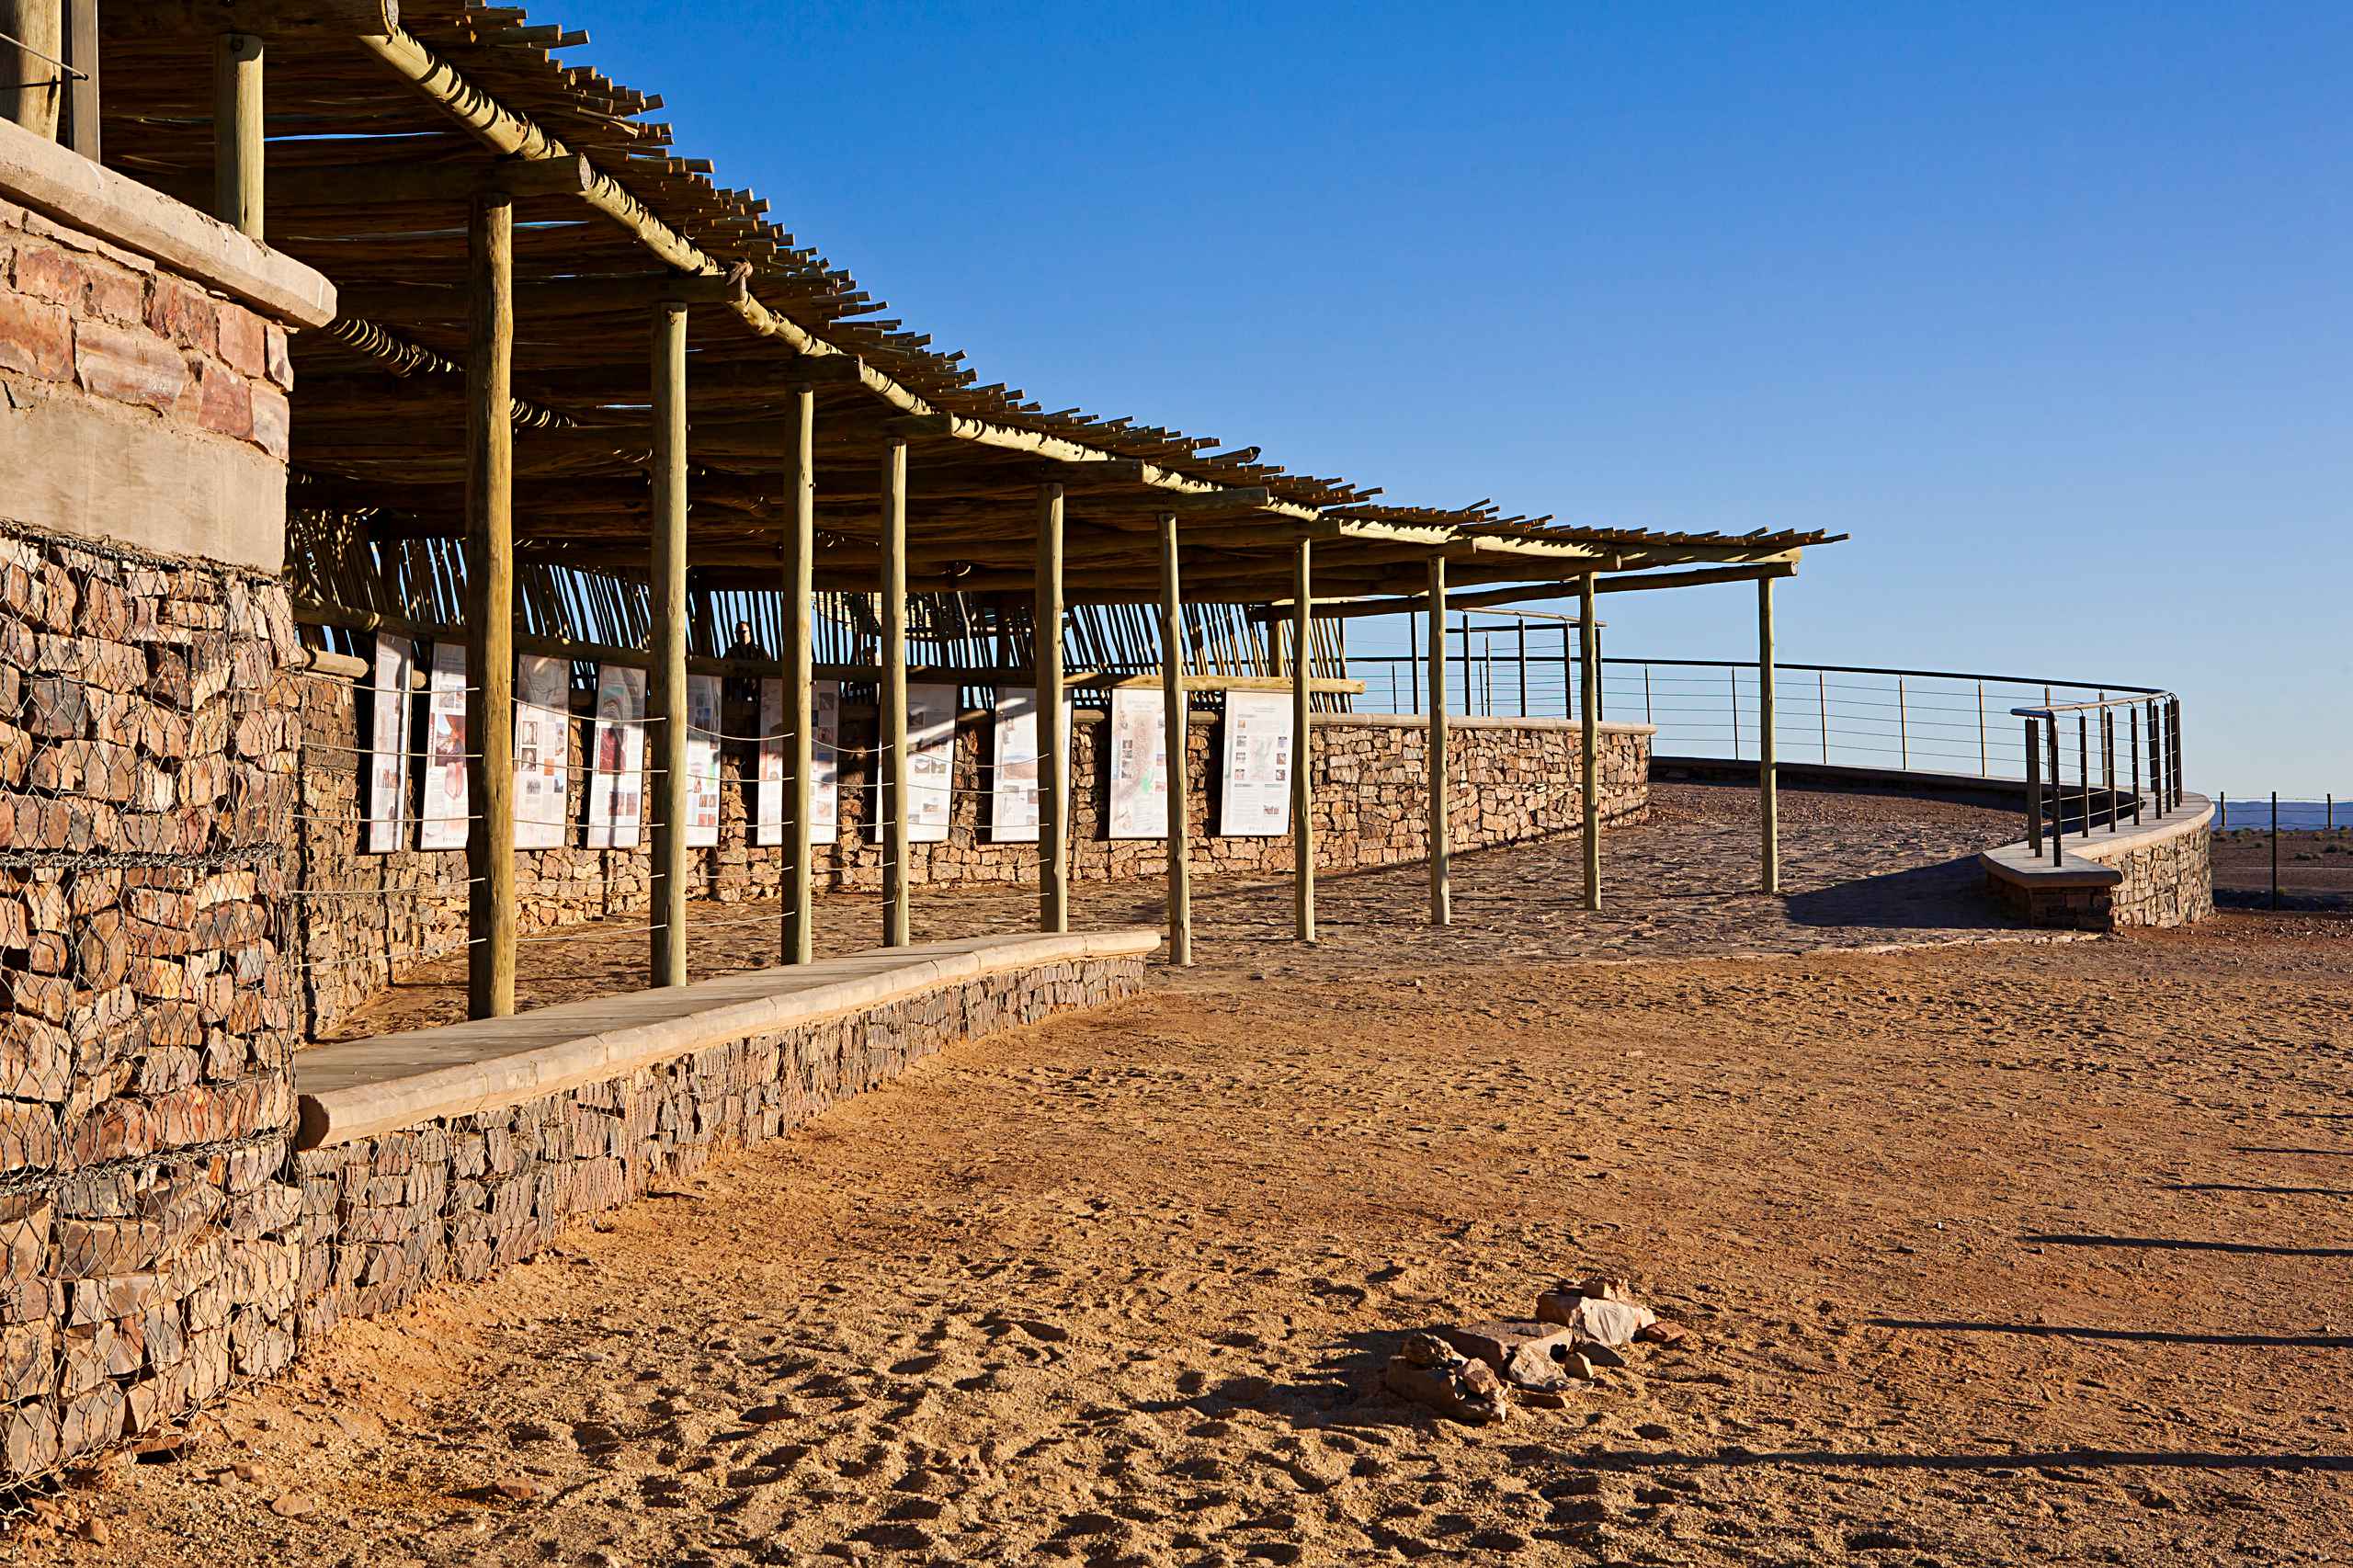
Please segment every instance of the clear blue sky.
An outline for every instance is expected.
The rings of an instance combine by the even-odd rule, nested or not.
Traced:
[[[1780,593],[1785,659],[1924,665],[2169,685],[2185,694],[2194,789],[2353,793],[2353,5],[2265,5],[852,6],[704,3],[684,25],[674,9],[570,0],[535,9],[595,35],[577,58],[665,97],[682,152],[706,156],[920,329],[1041,399],[1260,445],[1290,468],[1376,483],[1407,503],[1498,502],[1578,521],[1676,528],[1817,528],[1852,532]],[[1611,653],[1745,657],[1753,648],[1753,593],[1735,587],[1610,601]]]

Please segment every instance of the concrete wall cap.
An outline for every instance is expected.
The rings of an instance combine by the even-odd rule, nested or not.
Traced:
[[[319,1147],[555,1095],[587,1084],[623,1076],[716,1045],[820,1022],[890,1004],[962,981],[1057,963],[1148,955],[1160,945],[1154,930],[1125,930],[1066,935],[983,937],[869,952],[699,983],[318,1048],[296,1057],[295,1076],[313,1088],[300,1095],[300,1149]]]
[[[2124,825],[2112,835],[2097,829],[2087,838],[2070,834],[2063,841],[2062,858],[2054,866],[2047,850],[2037,856],[2023,840],[1979,854],[1979,864],[1991,875],[2021,887],[2047,890],[2114,887],[2121,883],[2124,873],[2108,862],[2207,828],[2215,814],[2211,801],[2201,795],[2185,792],[2181,805],[2162,818],[2147,818],[2138,826]]]
[[[322,327],[336,316],[335,290],[324,275],[174,199],[7,120],[0,120],[0,194],[60,222],[153,259],[180,276],[232,297],[282,324],[299,327]]]
[[[1529,717],[1449,713],[1446,718],[1449,730],[1486,730],[1581,733],[1582,721],[1573,718]],[[1427,730],[1428,715],[1419,712],[1398,714],[1348,712],[1316,712],[1311,715],[1312,727],[1355,727]],[[1655,725],[1602,720],[1596,723],[1597,732],[1603,735],[1654,736],[1656,733]]]

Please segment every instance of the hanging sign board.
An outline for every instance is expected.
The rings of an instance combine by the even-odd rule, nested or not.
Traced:
[[[909,835],[911,842],[943,842],[949,837],[959,688],[954,685],[915,685],[908,687],[909,793]]]
[[[469,826],[465,648],[461,643],[435,643],[429,681],[426,767],[421,799],[419,848],[428,850],[460,848],[466,846]]]
[[[817,727],[812,749],[811,844],[820,846],[835,844],[839,829],[839,733],[841,682],[824,679],[813,684]]]
[[[412,745],[414,643],[410,639],[379,634],[374,639],[374,676],[370,694],[370,749],[369,780],[367,851],[372,854],[400,851],[405,844],[406,786],[409,775],[408,757]]]
[[[783,733],[783,680],[764,678],[759,684],[759,710],[757,761],[758,782],[756,812],[752,840],[756,846],[778,846],[784,843],[784,782],[787,740]]]
[[[1036,842],[1040,838],[1042,756],[1039,746],[1037,694],[1034,688],[1003,687],[996,694],[992,752],[990,841],[995,843]],[[1065,702],[1063,735],[1069,736],[1069,706]]]
[[[686,843],[688,847],[712,847],[719,843],[721,807],[720,777],[720,717],[721,676],[692,675],[688,676],[688,723],[686,760],[688,815]]]
[[[621,665],[599,665],[585,842],[592,848],[631,848],[638,843],[643,805],[642,768],[644,743],[645,673],[641,669]]]
[[[1291,699],[1288,693],[1235,691],[1226,694],[1220,836],[1280,836],[1290,831],[1290,785],[1293,732]]]
[[[563,844],[568,812],[570,661],[554,656],[525,653],[517,656],[514,767],[515,771],[514,838],[517,848],[555,848]]]
[[[1112,690],[1108,738],[1110,762],[1109,836],[1114,839],[1165,837],[1168,828],[1168,770],[1165,702],[1162,691],[1123,687]]]

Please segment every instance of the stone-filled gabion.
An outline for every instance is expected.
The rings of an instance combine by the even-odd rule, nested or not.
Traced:
[[[192,1407],[236,1379],[270,1374],[291,1360],[301,1210],[300,1189],[284,1178],[293,1119],[294,999],[278,941],[299,741],[297,678],[304,658],[283,587],[259,575],[0,525],[0,974],[8,1007],[0,1029],[0,1483],[43,1472]]]

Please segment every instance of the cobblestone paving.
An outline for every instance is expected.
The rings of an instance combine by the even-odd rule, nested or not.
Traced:
[[[1319,945],[1311,950],[1290,942],[1292,890],[1289,878],[1195,878],[1195,972],[1177,976],[1154,964],[1155,983],[1186,984],[1243,971],[1269,976],[1449,969],[1503,960],[1626,960],[1816,950],[1960,941],[2055,939],[2012,926],[1984,894],[1974,852],[2018,835],[2012,813],[1954,802],[1790,790],[1781,793],[1782,894],[1756,892],[1759,846],[1755,791],[1715,785],[1657,785],[1650,822],[1609,833],[1604,846],[1605,909],[1583,911],[1581,848],[1574,835],[1455,858],[1452,926],[1429,927],[1427,867],[1414,864],[1319,880]],[[526,1008],[642,986],[648,937],[632,916],[521,949],[518,1005]],[[768,902],[690,906],[694,979],[772,963],[779,906]],[[1034,888],[914,890],[911,920],[918,941],[1033,928]],[[451,958],[426,967],[337,1028],[337,1039],[454,1022],[464,1016],[464,960]],[[1079,929],[1162,924],[1164,884],[1156,880],[1074,885],[1073,921]],[[843,895],[819,901],[820,954],[850,952],[880,944],[880,906],[873,897]]]

